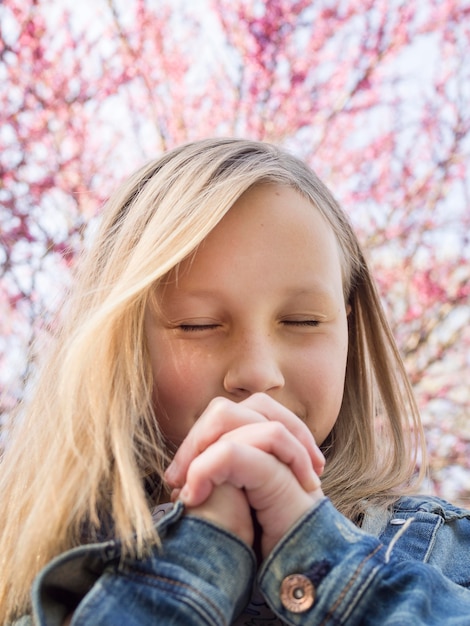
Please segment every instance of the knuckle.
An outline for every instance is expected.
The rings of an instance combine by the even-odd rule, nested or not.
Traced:
[[[231,408],[231,401],[221,396],[218,396],[210,400],[205,410],[199,419],[200,423],[204,424],[204,428],[208,428],[210,431],[217,427],[219,429],[224,422],[225,417],[229,412]]]
[[[284,424],[278,421],[271,421],[267,423],[266,427],[271,431],[272,435],[278,438],[282,438],[285,437],[288,431]]]
[[[206,412],[208,416],[215,415],[213,414],[219,415],[218,414],[226,412],[229,408],[232,403],[230,400],[221,396],[217,396],[210,401],[208,405],[208,408]]]
[[[219,440],[217,444],[218,450],[220,456],[227,461],[233,459],[236,454],[237,448],[238,448],[237,443],[228,439]]]

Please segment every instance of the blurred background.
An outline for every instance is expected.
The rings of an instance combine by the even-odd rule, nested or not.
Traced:
[[[178,0],[2,0],[0,4],[0,394],[0,411],[5,417],[24,392],[24,380],[34,368],[34,354],[28,358],[28,350],[38,336],[46,340],[78,254],[92,235],[104,200],[122,178],[161,152],[183,142],[209,136],[239,136],[276,142],[306,160],[326,182],[347,211],[369,256],[390,321],[415,390],[425,425],[430,454],[429,491],[470,507],[470,0]]]

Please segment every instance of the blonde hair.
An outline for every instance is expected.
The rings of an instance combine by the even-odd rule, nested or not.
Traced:
[[[330,224],[338,240],[342,256],[345,300],[351,305],[348,358],[344,398],[338,420],[323,447],[328,461],[322,485],[340,511],[354,519],[366,499],[387,503],[410,484],[422,439],[419,417],[407,377],[381,307],[371,274],[350,224],[327,188],[303,162],[271,145],[238,139],[211,139],[188,144],[167,153],[132,175],[108,201],[94,245],[79,263],[76,282],[69,295],[53,345],[26,404],[20,407],[8,432],[0,472],[0,618],[2,622],[27,610],[31,583],[38,571],[58,553],[81,543],[85,527],[90,541],[103,523],[102,512],[112,519],[114,535],[122,540],[126,550],[141,554],[147,545],[157,539],[150,512],[151,504],[146,487],[151,479],[160,487],[168,456],[157,425],[152,402],[152,375],[145,344],[144,315],[157,282],[192,252],[247,189],[256,184],[271,182],[291,186],[311,201],[313,210],[318,210]]]

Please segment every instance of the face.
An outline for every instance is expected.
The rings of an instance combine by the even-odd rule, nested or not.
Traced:
[[[264,392],[291,410],[309,426],[318,444],[323,442],[336,421],[342,400],[348,343],[346,306],[344,300],[339,249],[331,228],[309,201],[288,186],[260,185],[249,190],[242,196],[198,248],[194,256],[180,264],[177,271],[172,272],[158,289],[159,312],[147,312],[146,331],[155,387],[155,404],[160,427],[170,442],[177,447],[212,399],[220,395],[239,402],[255,392]]]

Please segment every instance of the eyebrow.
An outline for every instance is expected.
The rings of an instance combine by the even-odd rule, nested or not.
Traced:
[[[332,293],[331,289],[330,289],[325,285],[321,285],[317,283],[307,287],[297,287],[295,286],[289,287],[285,290],[287,294],[292,295],[313,295],[311,294],[320,295],[328,295]]]
[[[307,287],[303,286],[296,286],[288,287],[282,291],[286,297],[294,297],[311,296],[331,298],[334,297],[333,291],[325,285],[315,284]],[[183,290],[177,287],[172,293],[172,297],[178,298],[181,297],[188,297],[196,299],[214,299],[218,297],[220,290],[217,288],[191,288]]]

